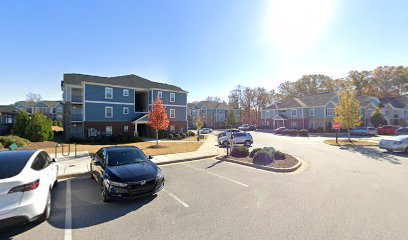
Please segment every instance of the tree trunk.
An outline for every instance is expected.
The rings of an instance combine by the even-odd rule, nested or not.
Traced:
[[[158,149],[158,131],[156,128],[156,146]]]
[[[348,135],[348,141],[351,142],[350,135],[350,129],[348,127],[347,131]]]

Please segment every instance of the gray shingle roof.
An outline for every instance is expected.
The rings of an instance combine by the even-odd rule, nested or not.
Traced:
[[[40,101],[49,107],[56,107],[59,103],[60,105],[61,101],[43,100],[45,101]]]
[[[206,107],[208,109],[223,109],[228,110],[233,109],[232,107],[224,103],[220,103],[215,101],[202,101],[197,104],[201,103],[204,107]]]
[[[11,113],[19,111],[14,107],[15,106],[10,105],[0,105],[0,113]]]
[[[88,75],[72,73],[65,73],[63,82],[69,84],[73,84],[78,85],[82,83],[83,81],[96,83],[105,84],[115,85],[128,87],[141,88],[145,88],[149,89],[154,88],[161,89],[178,91],[187,92],[181,88],[176,86],[164,83],[154,82],[138,76],[136,75],[128,75],[112,77],[105,77]]]
[[[13,104],[15,105],[19,104],[25,107],[31,107],[35,105],[35,104],[34,102],[24,101],[19,101]]]
[[[383,104],[385,104],[390,103],[393,107],[398,108],[403,108],[407,106],[408,104],[408,97],[406,96],[402,96],[398,97],[390,97],[382,98],[380,99]]]
[[[278,102],[267,107],[266,109],[275,109],[280,108],[278,109],[287,108],[309,107],[310,107],[326,105],[329,101],[335,97],[337,93],[335,92],[328,92],[324,93],[312,95],[311,95],[298,98],[290,98],[285,100],[281,102]],[[277,107],[275,105],[276,103]]]

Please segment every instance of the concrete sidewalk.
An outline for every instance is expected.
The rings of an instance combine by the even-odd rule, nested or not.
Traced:
[[[224,153],[216,145],[216,136],[211,134],[204,143],[197,151],[193,152],[179,153],[175,154],[161,155],[156,156],[151,160],[158,165],[160,165],[184,161],[189,161],[193,160],[209,158],[217,156]],[[64,156],[59,153],[56,158],[59,166],[58,173],[58,178],[67,178],[75,176],[82,175],[89,173],[91,160],[88,151],[78,152],[76,158],[73,153],[68,156]]]

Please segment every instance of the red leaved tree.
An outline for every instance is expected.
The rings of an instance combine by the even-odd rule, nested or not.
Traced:
[[[148,116],[149,122],[149,126],[152,128],[156,130],[156,147],[158,147],[158,131],[161,130],[167,130],[169,125],[168,115],[167,114],[162,100],[161,100],[159,96],[155,102],[154,100],[153,107]]]

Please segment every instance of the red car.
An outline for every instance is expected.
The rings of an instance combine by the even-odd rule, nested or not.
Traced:
[[[378,134],[390,134],[394,135],[396,134],[396,130],[400,128],[400,126],[394,125],[384,125],[383,127],[379,127],[378,130]]]

